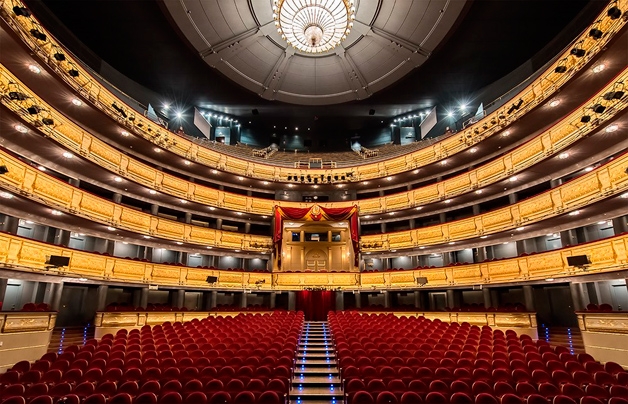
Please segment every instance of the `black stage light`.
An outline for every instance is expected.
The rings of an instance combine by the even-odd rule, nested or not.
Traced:
[[[53,119],[49,118],[42,118],[42,123],[46,125],[50,126],[54,125],[54,123]]]
[[[606,107],[600,104],[596,104],[592,106],[592,109],[595,113],[600,114],[604,112],[606,108]]]
[[[20,92],[18,92],[12,91],[14,92],[9,92],[9,96],[10,100],[14,100],[21,101],[25,100],[27,97],[26,95]]]
[[[6,165],[0,165],[0,175],[2,175],[8,173],[9,171]]]
[[[69,68],[68,73],[71,77],[77,77],[79,76],[79,72],[75,69],[70,69]]]
[[[580,121],[583,123],[587,123],[591,121],[591,116],[587,115],[583,115],[585,116],[582,116]]]
[[[572,49],[571,49],[570,53],[575,56],[581,58],[579,57],[583,57],[586,55],[586,51],[584,49],[578,48],[574,48]]]
[[[35,105],[30,106],[27,110],[29,113],[29,114],[34,115],[38,114],[40,111],[40,107],[39,107]]]
[[[620,18],[622,14],[621,10],[616,6],[612,6],[607,12],[607,15],[613,20]]]
[[[600,30],[596,28],[594,28],[589,31],[589,36],[590,36],[595,39],[599,39],[603,36],[603,32]]]
[[[24,7],[14,6],[13,8],[13,12],[18,16],[29,17],[31,16],[31,11]]]
[[[31,29],[30,32],[34,38],[39,39],[37,40],[45,41],[47,38],[47,36],[38,30],[36,29]]]
[[[624,91],[612,91],[605,94],[604,94],[603,98],[608,101],[615,99],[621,99],[624,95],[625,94]]]
[[[58,52],[53,55],[53,57],[58,61],[64,61],[66,59],[65,55],[59,52]]]
[[[566,66],[560,65],[555,68],[555,73],[565,73],[567,70]]]

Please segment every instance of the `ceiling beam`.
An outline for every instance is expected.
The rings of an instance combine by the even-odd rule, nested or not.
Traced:
[[[357,100],[368,98],[372,93],[368,91],[368,84],[356,65],[347,53],[344,48],[340,47],[336,50],[336,54],[340,59],[343,65],[343,72],[345,73],[345,77],[349,85],[353,90],[356,95]]]
[[[371,30],[367,36],[373,39],[383,45],[392,49],[396,52],[401,54],[404,58],[413,63],[415,67],[422,65],[431,53],[418,45],[414,44],[378,28],[372,27]]]
[[[270,74],[268,76],[264,81],[264,85],[262,91],[259,95],[263,98],[271,100],[275,100],[275,95],[280,87],[285,76],[284,73],[290,63],[292,57],[295,53],[295,49],[291,47],[287,47],[284,52],[278,59]]]

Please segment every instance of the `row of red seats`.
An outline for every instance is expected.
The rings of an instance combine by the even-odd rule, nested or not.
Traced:
[[[357,312],[339,312],[328,315],[334,337],[342,375],[345,385],[348,403],[354,402],[354,396],[359,392],[366,393],[357,397],[378,401],[380,392],[391,393],[399,402],[405,392],[415,392],[425,401],[432,392],[429,401],[443,398],[444,402],[473,402],[480,394],[488,394],[497,400],[508,394],[524,401],[528,396],[539,395],[547,401],[559,397],[574,400],[606,400],[612,397],[621,397],[627,392],[621,389],[628,384],[628,373],[620,365],[610,362],[603,366],[587,354],[573,355],[564,347],[553,348],[543,341],[534,342],[528,335],[519,336],[513,331],[493,330],[487,326],[481,328],[464,323],[445,323],[439,320],[429,320],[423,317],[397,317],[391,314],[363,315]]]
[[[47,312],[52,311],[50,305],[46,303],[34,303],[30,302],[32,303],[27,303],[22,307],[21,311],[28,312]]]
[[[70,396],[77,396],[85,400],[100,400],[102,395],[107,402],[126,402],[127,394],[133,402],[141,396],[145,398],[151,393],[161,402],[196,393],[197,398],[213,402],[229,396],[229,402],[258,402],[265,392],[275,392],[282,402],[288,391],[298,338],[303,322],[303,313],[279,311],[270,314],[240,314],[236,316],[213,317],[185,322],[166,323],[152,327],[148,326],[133,330],[120,330],[115,335],[107,334],[99,341],[95,339],[88,340],[85,345],[68,347],[62,354],[48,353],[31,365],[28,361],[18,362],[12,369],[0,376],[0,398],[11,400],[26,396],[27,402],[51,398],[56,402]],[[264,399],[274,398],[273,394],[266,394]],[[245,390],[251,394],[239,394]]]

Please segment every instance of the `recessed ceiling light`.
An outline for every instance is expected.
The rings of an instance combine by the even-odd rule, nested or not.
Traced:
[[[7,199],[12,199],[13,197],[13,195],[12,194],[8,192],[3,191],[1,192],[0,193],[0,197]]]
[[[483,190],[479,189],[474,192],[477,194],[482,194],[483,192]]]
[[[217,209],[216,208],[212,206],[208,208],[213,211],[213,210]]]
[[[516,230],[518,231],[522,231],[526,228],[523,226],[519,227],[517,227]]]
[[[565,159],[569,157],[569,153],[565,152],[558,154],[559,159]]]
[[[25,223],[28,224],[33,224],[34,222],[30,220],[25,220]]]
[[[414,174],[418,174],[419,173],[419,169],[415,169],[413,172]]]
[[[238,212],[240,211],[236,212],[238,216],[239,214],[240,216],[243,215],[243,212]]]
[[[370,183],[367,181],[363,181],[362,183],[363,185],[367,185]]]
[[[63,213],[58,210],[53,209],[52,211],[51,209],[51,214],[57,216],[63,215],[61,214]]]
[[[73,98],[71,101],[73,105],[78,106],[82,106],[83,102],[79,99],[77,98]]]
[[[553,282],[554,280],[554,278],[546,278],[545,281],[548,282]]]
[[[594,167],[588,166],[590,167],[587,167],[583,170],[586,172],[590,172],[594,170]]]
[[[392,215],[396,214],[394,213],[396,212],[390,212],[387,214]]]
[[[517,176],[513,176],[509,178],[510,183],[511,182],[513,182],[517,181],[518,177]]]
[[[124,245],[128,245],[130,243],[127,242],[123,242]]]
[[[143,238],[147,239],[151,239],[151,236],[148,235],[144,235]]]
[[[215,169],[214,169],[212,170],[211,171],[212,174],[216,174],[219,172]]]
[[[65,152],[61,155],[63,155],[63,157],[68,158],[68,159],[73,158],[73,154],[69,152],[65,151],[67,152]]]
[[[150,191],[149,189],[149,193],[151,194],[155,194],[158,192],[156,191],[151,189]]]
[[[628,192],[622,194],[621,195],[620,197],[624,199],[628,199]]]
[[[184,199],[180,199],[180,203],[185,204],[188,202],[188,201]]]
[[[510,242],[504,242],[501,244],[506,245],[510,244],[508,243]]]
[[[318,188],[318,185],[313,185],[313,188],[316,188],[314,189]]]
[[[392,181],[393,179],[393,177],[389,176],[385,179],[387,179],[387,181]]]
[[[486,235],[484,235],[479,237],[482,239],[485,239],[489,236]]]
[[[441,160],[440,164],[442,165],[446,165],[448,161],[446,160],[448,159],[443,159],[445,160]]]
[[[447,205],[448,204],[452,202],[452,200],[450,199],[448,199],[444,201]]]
[[[21,133],[27,133],[28,131],[28,129],[24,126],[20,124],[18,124],[14,126],[15,130],[16,130]]]
[[[117,182],[122,182],[123,179],[120,177],[116,177],[118,176],[114,177],[114,181]]]
[[[605,64],[601,63],[592,68],[593,73],[597,73],[595,74],[602,72],[605,68]]]
[[[262,215],[263,220],[264,219],[267,219],[269,217],[266,215]]]
[[[419,206],[414,209],[418,210],[422,210],[423,208],[423,206]]]
[[[364,216],[365,219],[368,219],[372,216],[369,215]]]
[[[473,153],[477,152],[478,148],[477,150],[477,147],[474,147],[469,150],[472,154]]]
[[[234,252],[238,253],[242,250],[237,249],[239,250],[234,250]]]
[[[456,243],[452,241],[452,242],[447,243],[450,245],[454,245]]]
[[[238,176],[238,180],[243,181],[244,179],[244,177],[240,176]]]
[[[424,249],[427,247],[423,246],[419,246],[419,249]]]
[[[611,133],[616,131],[618,130],[618,126],[617,124],[613,124],[609,126],[604,130],[608,133]]]
[[[187,165],[191,165],[191,162],[188,160],[184,160],[184,164]]]
[[[578,210],[574,210],[576,211],[569,212],[569,214],[567,215],[574,216],[579,215],[580,213],[580,211]]]
[[[288,183],[288,187],[290,188],[294,187],[294,185],[290,183],[289,185]]]
[[[35,65],[31,64],[28,67],[30,71],[36,74],[40,74],[41,72],[41,68]]]
[[[184,243],[180,242],[176,242],[177,245],[181,245]]]
[[[556,99],[554,100],[552,100],[549,104],[549,106],[553,108],[554,107],[558,106],[560,104],[560,100]]]
[[[263,185],[269,185],[269,182],[267,181],[263,181]]]
[[[130,136],[130,133],[128,131],[124,130],[122,130],[121,133],[121,135],[126,137]]]
[[[601,225],[606,225],[607,223],[607,221],[600,221],[596,224]]]
[[[163,152],[162,151],[160,148],[156,147],[154,149],[155,152],[159,153]]]
[[[115,231],[116,229],[116,228],[109,226],[108,225],[107,230],[111,231]]]
[[[503,138],[504,137],[508,137],[510,134],[510,130],[506,130],[506,131],[502,133]]]

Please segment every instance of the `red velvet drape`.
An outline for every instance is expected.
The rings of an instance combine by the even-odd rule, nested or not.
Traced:
[[[333,291],[309,291],[305,290],[303,291],[297,292],[296,301],[296,311],[304,311],[305,321],[326,321],[328,312],[335,310],[335,295]]]

